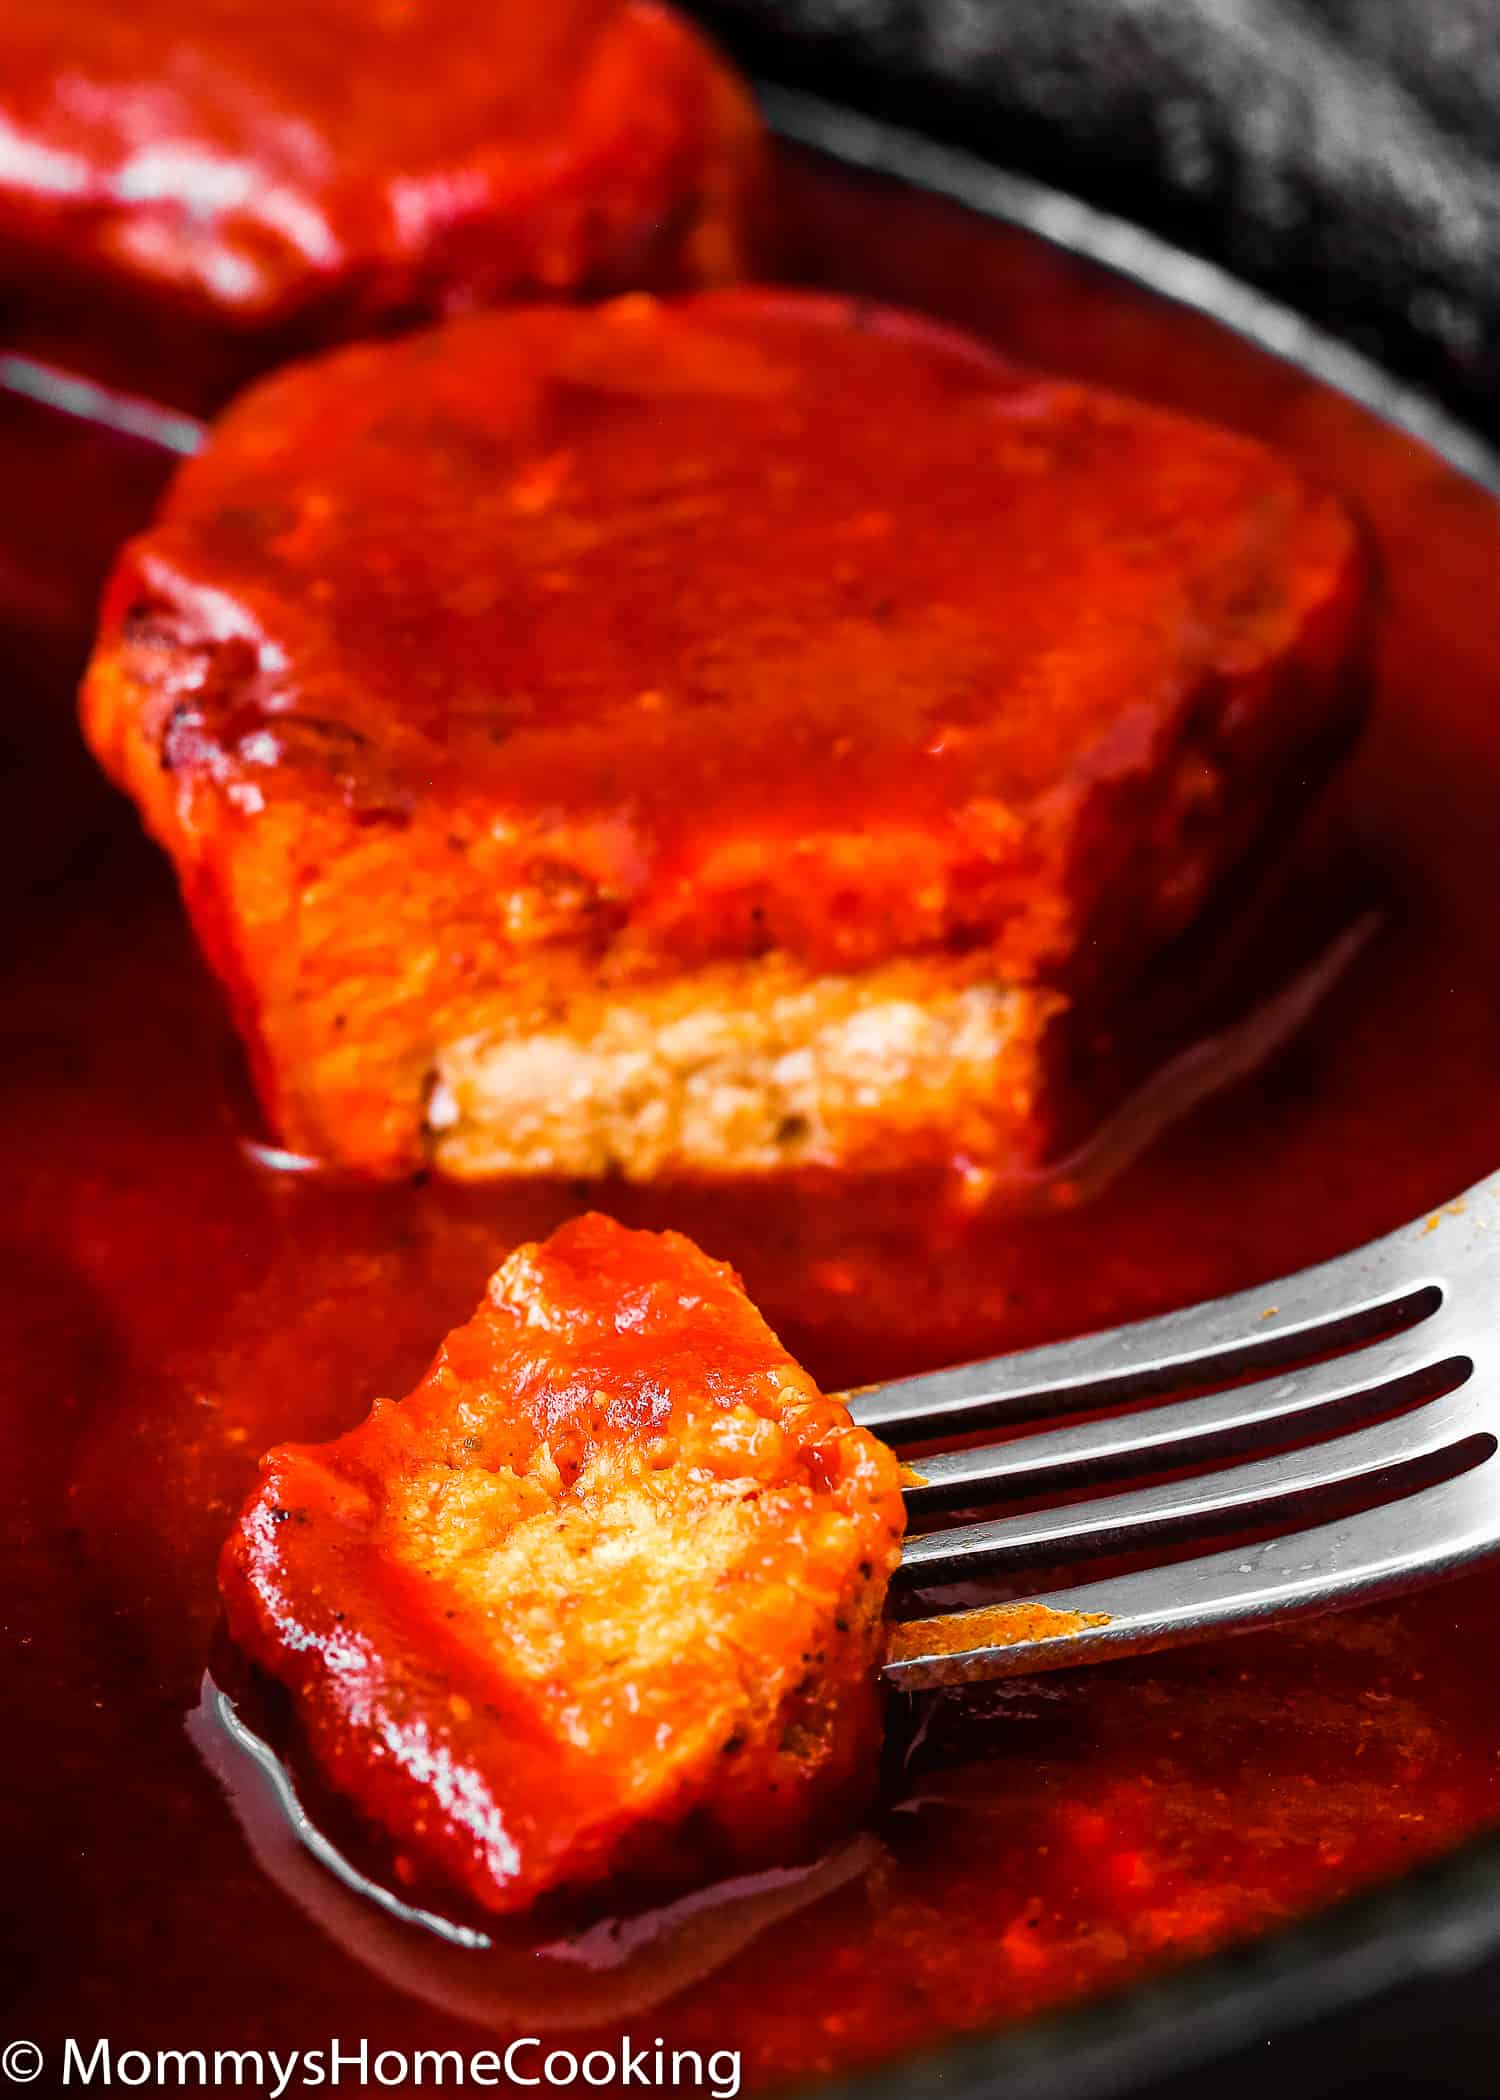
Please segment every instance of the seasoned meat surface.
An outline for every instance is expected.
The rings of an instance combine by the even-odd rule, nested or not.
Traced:
[[[883,1602],[903,1526],[897,1462],[787,1356],[728,1270],[679,1235],[633,1232],[595,1214],[509,1256],[473,1318],[448,1337],[424,1380],[402,1402],[378,1401],[362,1425],[330,1445],[276,1448],[224,1551],[221,1578],[231,1632],[251,1657],[290,1688],[322,1773],[392,1839],[408,1875],[440,1877],[495,1912],[627,1872],[660,1883],[799,1856],[865,1805],[878,1735]]]
[[[1070,1009],[1119,993],[1140,961],[1196,919],[1222,873],[1320,777],[1356,715],[1365,584],[1357,534],[1341,505],[1255,441],[1011,364],[976,343],[912,318],[828,297],[746,290],[471,318],[397,344],[352,349],[266,381],[235,407],[116,569],[84,701],[88,735],[174,858],[201,937],[231,996],[270,1119],[290,1146],[362,1169],[636,1174],[1035,1160]]]
[[[746,94],[696,31],[657,0],[422,0],[421,6],[331,0],[6,0],[0,33],[0,274],[9,338],[91,365],[133,349],[139,369],[117,376],[193,405],[295,351],[514,297],[715,281],[738,275],[758,243],[764,211],[761,135]]]

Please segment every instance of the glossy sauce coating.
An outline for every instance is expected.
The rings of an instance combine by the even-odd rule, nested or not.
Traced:
[[[17,1888],[8,1972],[36,2039],[110,2031],[120,2045],[300,2046],[338,2032],[409,2050],[534,2030],[535,2009],[448,2015],[371,1973],[265,1877],[183,1731],[216,1622],[215,1558],[267,1445],[346,1432],[375,1390],[406,1390],[504,1252],[592,1200],[565,1188],[349,1190],[266,1172],[243,1153],[216,1006],[198,982],[170,881],[125,812],[69,857],[48,809],[49,878],[7,926],[4,1319],[16,1367],[0,1426],[10,1497],[6,1621],[15,1628],[7,1797]],[[621,1200],[631,1221],[679,1227],[737,1267],[785,1341],[826,1388],[1056,1336],[1268,1278],[1430,1210],[1500,1161],[1500,927],[1491,908],[1500,730],[1492,625],[1500,530],[1492,500],[1362,414],[1200,322],[949,210],[800,167],[798,201],[808,274],[926,305],[1037,361],[1242,422],[1355,495],[1372,521],[1387,581],[1377,711],[1349,784],[1349,814],[1385,885],[1383,931],[1290,1053],[1176,1131],[1092,1202],[1044,1218],[955,1220],[906,1187]],[[1493,1825],[1500,1809],[1499,1581],[1479,1574],[1386,1609],[932,1705],[922,1743],[893,1775],[875,1863],[673,2001],[624,2023],[699,2048],[742,2045],[749,2081],[796,2080],[1062,2005],[1279,1924]],[[24,487],[21,431],[6,451]]]
[[[125,378],[153,397],[204,406],[276,360],[327,342],[523,294],[609,291],[640,283],[706,282],[737,276],[761,239],[760,130],[744,90],[693,28],[655,0],[505,0],[477,10],[458,0],[208,0],[138,0],[10,0],[0,24],[0,301],[8,340]]]
[[[513,1253],[491,1279],[476,1313],[447,1337],[425,1377],[402,1401],[378,1400],[360,1427],[333,1444],[279,1446],[229,1537],[219,1572],[232,1637],[294,1693],[298,1717],[326,1779],[396,1841],[399,1875],[497,1911],[522,1911],[556,1889],[587,1889],[624,1873],[657,1890],[799,1858],[855,1822],[872,1793],[880,1731],[884,1596],[904,1528],[896,1459],[786,1356],[729,1271],[677,1234],[645,1235],[593,1214]]]
[[[1353,522],[1335,496],[1243,437],[1014,367],[979,342],[869,303],[739,290],[477,316],[391,344],[357,347],[264,381],[231,409],[112,576],[83,707],[89,740],[175,861],[201,938],[228,987],[272,1125],[292,1148],[368,1171],[418,1166],[436,1046],[506,1022],[522,1033],[600,986],[622,997],[723,961],[848,974],[911,957],[910,1001],[941,990],[1041,985],[1040,1011],[1109,983],[1192,921],[1217,877],[1316,780],[1357,710],[1366,574]]]

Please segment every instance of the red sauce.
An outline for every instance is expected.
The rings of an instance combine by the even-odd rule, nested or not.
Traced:
[[[666,1164],[895,1166],[961,1157],[998,1173],[1034,1162],[1048,1135],[1060,1030],[1037,1042],[1063,991],[1082,1003],[1180,930],[1260,820],[1347,745],[1367,592],[1357,535],[1337,500],[1239,436],[1015,368],[969,338],[872,304],[754,289],[486,314],[292,368],[238,403],[112,574],[81,712],[88,741],[179,867],[190,915],[236,1009],[268,1116],[288,1148],[359,1170],[482,1172],[466,1132],[435,1144],[427,1100],[455,1040],[561,1030],[574,1041],[665,994],[763,1017],[779,998],[827,1000],[820,974],[870,971],[872,1000],[912,999],[934,1019],[1007,986],[1001,1050],[944,1079],[905,1074],[876,1113],[793,1088],[789,1134],[747,1096],[732,1134],[664,1137]],[[511,1169],[598,1173],[613,1161],[547,1102],[541,1144],[516,1132]],[[449,1127],[475,1115],[459,1084]]]
[[[9,1972],[36,2040],[108,2032],[118,2045],[299,2047],[338,2034],[393,2048],[483,2044],[481,2005],[444,2013],[372,1973],[264,1874],[185,1731],[217,1620],[214,1559],[265,1445],[345,1431],[376,1394],[405,1391],[508,1247],[600,1195],[552,1187],[349,1189],[264,1169],[243,1149],[221,1018],[197,974],[167,873],[121,809],[65,855],[56,801],[42,820],[45,878],[8,927],[3,1128],[9,1242],[0,1318],[15,1337],[1,1453],[10,1497],[6,1619],[21,1641],[10,1714],[13,1885],[28,1892]],[[1200,322],[940,205],[868,189],[801,166],[798,215],[806,272],[908,300],[991,333],[1005,349],[1230,421],[1274,440],[1359,500],[1380,546],[1388,597],[1375,720],[1349,779],[1348,808],[1389,900],[1382,931],[1289,1049],[1251,1081],[1197,1111],[1086,1203],[1037,1217],[922,1215],[907,1188],[605,1196],[630,1222],[674,1224],[737,1265],[782,1338],[829,1385],[1055,1337],[1274,1276],[1438,1205],[1500,1159],[1500,923],[1491,906],[1500,745],[1492,621],[1500,516],[1490,499],[1368,416]],[[939,1699],[893,1788],[869,1864],[673,2000],[622,2023],[682,2045],[743,2048],[747,2079],[766,2081],[868,2062],[960,2029],[1014,2020],[1276,1924],[1491,1825],[1500,1806],[1500,1691],[1484,1666],[1500,1635],[1500,1576],[1477,1575],[1392,1606],[1239,1641]],[[5,469],[15,515],[27,514],[19,423]],[[77,587],[92,589],[103,552],[79,549]],[[513,1998],[498,2030],[536,2031]]]
[[[323,0],[312,10],[293,0],[144,0],[124,11],[105,0],[8,0],[0,109],[8,149],[0,171],[0,300],[8,340],[197,409],[217,405],[254,373],[316,346],[514,297],[717,280],[739,274],[759,239],[762,148],[745,91],[692,27],[652,0],[561,0],[476,11],[462,0]]]
[[[434,1884],[436,1908],[460,1896],[490,1915],[525,1913],[552,1896],[623,1874],[647,1877],[658,1898],[730,1872],[804,1858],[868,1806],[884,1718],[876,1679],[885,1644],[883,1601],[904,1531],[898,1462],[785,1355],[728,1270],[678,1235],[637,1233],[594,1213],[509,1256],[468,1321],[447,1336],[421,1384],[330,1444],[278,1446],[230,1536],[218,1571],[231,1640],[293,1695],[300,1732],[328,1784],[393,1841],[403,1890]]]

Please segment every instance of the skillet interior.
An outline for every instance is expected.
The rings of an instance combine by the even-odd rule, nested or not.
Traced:
[[[220,1999],[220,2025],[254,1996],[268,2034],[284,2014],[300,1925],[281,1940],[217,1801],[185,1754],[179,1725],[213,1614],[202,1573],[260,1432],[321,1434],[424,1353],[508,1236],[542,1228],[578,1198],[542,1189],[494,1207],[471,1198],[401,1217],[389,1202],[258,1183],[234,1325],[259,1324],[256,1378],[287,1393],[284,1419],[233,1421],[232,1357],[214,1338],[231,1261],[223,1177],[243,1171],[218,1071],[212,1011],[188,992],[165,998],[152,942],[176,939],[166,885],[114,815],[95,818],[81,774],[79,810],[54,804],[26,924],[15,928],[14,1013],[23,1017],[7,1144],[18,1175],[11,1309],[21,1318],[26,1409],[7,1428],[26,1493],[12,1592],[29,1635],[21,1694],[37,1723],[19,1749],[20,1783],[40,1804],[18,1857],[40,1894],[23,1927],[39,2022],[63,2017],[63,1969],[91,1969],[100,2027],[164,2045],[181,2038],[182,2002],[137,2009],[140,1937],[125,1922],[165,1916],[154,1891],[164,1832],[249,1925],[241,2007]],[[1324,1125],[1322,1202],[1310,1216],[1293,1175],[1247,1177],[1234,1224],[1191,1231],[1192,1157],[1226,1135],[1214,1122],[1182,1133],[1181,1158],[1154,1193],[1125,1184],[1035,1264],[1002,1232],[986,1248],[991,1294],[979,1310],[937,1279],[912,1276],[897,1209],[882,1221],[865,1284],[906,1293],[900,1317],[874,1336],[847,1286],[830,1218],[810,1191],[794,1222],[751,1207],[734,1223],[706,1197],[671,1204],[673,1218],[742,1262],[789,1338],[830,1382],[950,1354],[966,1335],[998,1345],[1076,1323],[1075,1298],[1043,1273],[1072,1233],[1067,1263],[1099,1264],[1101,1297],[1131,1311],[1315,1257],[1438,1201],[1500,1157],[1500,1111],[1471,1101],[1455,1114],[1453,1075],[1488,1048],[1494,1023],[1482,971],[1447,995],[1413,916],[1418,905],[1463,932],[1451,956],[1493,960],[1470,879],[1485,847],[1486,798],[1454,783],[1498,778],[1485,585],[1500,552],[1496,475],[1479,448],[1370,370],[1203,268],[1049,196],[841,115],[780,100],[781,127],[834,150],[789,157],[800,275],[918,304],[980,328],[1020,354],[1212,414],[1273,437],[1361,496],[1384,547],[1392,602],[1383,680],[1406,704],[1383,708],[1355,811],[1399,898],[1390,944],[1369,964],[1431,1002],[1432,1072],[1412,1036],[1377,1069],[1339,1067],[1340,1013],[1269,1090],[1271,1122],[1305,1164],[1306,1120]],[[1401,1891],[998,2042],[977,2041],[887,2075],[894,2091],[941,2077],[945,2090],[1102,2091],[1381,1984],[1442,1921],[1461,1951],[1482,1952],[1500,1861],[1483,1845]],[[142,505],[161,470],[154,456],[74,427],[72,476],[106,473],[120,518],[58,507],[52,616],[33,621],[32,648],[57,693],[77,652],[74,620],[108,533]],[[339,1335],[338,1306],[356,1287],[379,1290],[390,1263],[418,1276],[365,1363]],[[1489,1590],[1468,1583],[1404,1623],[1416,1643],[1464,1616],[1472,1640],[1494,1622]],[[56,1873],[56,1840],[109,1787],[119,1826],[90,1860]],[[1385,1102],[1409,1117],[1380,1181],[1337,1171],[1341,1144],[1370,1146]],[[1169,303],[1185,296],[1357,398],[1339,400],[1221,327]],[[364,1264],[320,1263],[319,1240],[334,1213],[367,1244]],[[1477,1769],[1439,1837],[1447,1843],[1492,1814]],[[189,1905],[152,1961],[156,1977],[206,1973],[173,1957],[193,1928]],[[175,1189],[175,1231],[152,1241],[149,1181]],[[47,569],[48,540],[31,513],[23,552],[34,581]],[[296,1291],[325,1307],[326,1319],[280,1325]],[[410,2023],[397,2002],[363,2020],[400,2036]],[[1160,289],[1136,296],[1081,250]],[[121,1135],[132,1104],[151,1126],[149,1147]],[[135,1021],[105,1061],[92,1031]],[[821,2052],[829,2068],[861,2060],[854,2043]],[[162,1498],[188,1491],[193,1515],[179,1523]],[[785,2056],[763,2067],[783,2077],[804,2067]],[[1429,687],[1445,701],[1434,722],[1423,717]],[[925,195],[937,181],[966,203]]]

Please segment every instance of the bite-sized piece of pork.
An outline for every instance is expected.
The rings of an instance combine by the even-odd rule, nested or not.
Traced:
[[[321,1773],[392,1840],[407,1878],[445,1880],[494,1912],[626,1874],[659,1886],[801,1856],[862,1811],[879,1739],[884,1596],[903,1530],[897,1461],[788,1357],[733,1275],[678,1234],[650,1235],[589,1215],[510,1255],[473,1318],[449,1336],[424,1380],[402,1402],[378,1401],[361,1426],[331,1444],[276,1448],[226,1547],[220,1572],[230,1631],[248,1655],[288,1687]]]
[[[842,299],[752,290],[473,318],[397,344],[350,350],[266,381],[233,409],[114,573],[83,705],[91,743],[174,858],[198,932],[230,995],[271,1124],[292,1148],[374,1173],[716,1175],[815,1165],[878,1170],[962,1161],[1002,1180],[1045,1154],[1077,1017],[1125,997],[1139,963],[1191,923],[1251,843],[1285,825],[1348,739],[1360,702],[1365,577],[1356,532],[1341,504],[1259,443],[1161,410],[1016,368],[965,337]]]
[[[506,299],[721,281],[740,275],[762,246],[766,186],[762,135],[746,91],[693,27],[658,0],[421,0],[421,5],[319,0],[9,0],[0,11],[0,296],[9,348],[29,348],[185,406],[202,407],[291,354]]]

